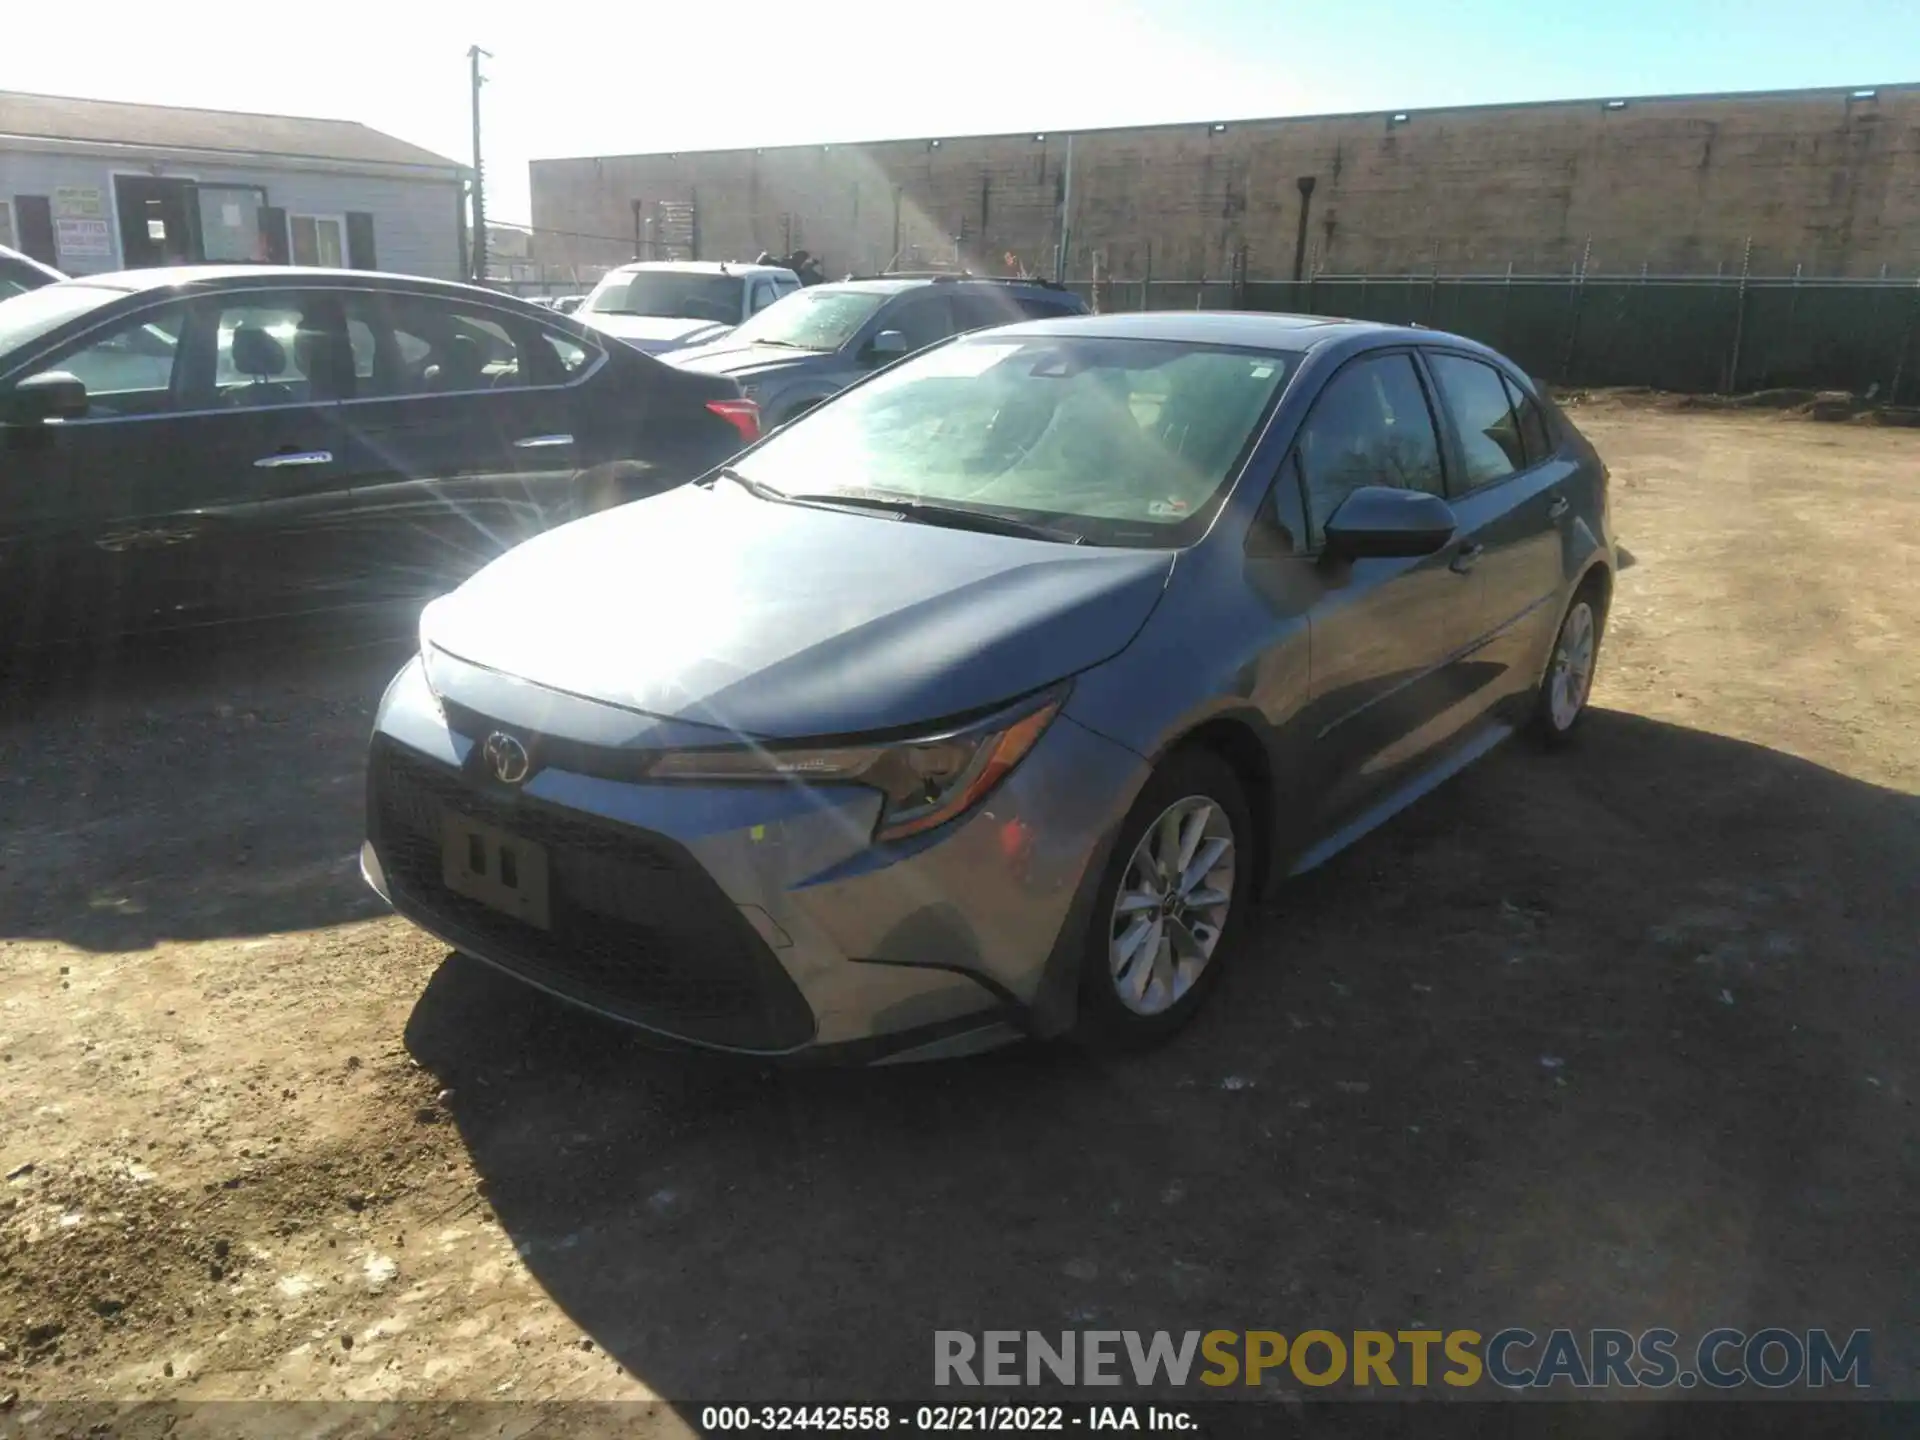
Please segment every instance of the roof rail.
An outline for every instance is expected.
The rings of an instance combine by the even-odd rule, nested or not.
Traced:
[[[914,279],[927,280],[939,283],[972,283],[1031,286],[1059,290],[1068,288],[1053,281],[1038,277],[984,275],[962,270],[889,270],[872,274],[848,274],[847,280],[891,280]]]

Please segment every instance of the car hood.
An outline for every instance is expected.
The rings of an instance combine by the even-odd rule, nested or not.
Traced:
[[[514,549],[428,608],[421,625],[427,645],[490,672],[653,717],[769,740],[906,730],[996,705],[1097,664],[1126,646],[1155,607],[1172,565],[1172,552],[1085,548],[760,500],[729,481],[687,486],[567,525]]]
[[[687,346],[701,345],[724,336],[732,327],[705,319],[599,313],[583,313],[576,311],[575,318],[595,329],[650,353]]]
[[[836,352],[799,350],[784,346],[741,344],[723,341],[683,350],[671,356],[671,363],[679,368],[743,380],[765,378],[830,362]]]

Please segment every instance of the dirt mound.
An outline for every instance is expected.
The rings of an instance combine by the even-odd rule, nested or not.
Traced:
[[[119,1157],[86,1170],[28,1166],[15,1173],[0,1196],[0,1362],[11,1368],[57,1367],[116,1347],[116,1337],[176,1332],[202,1322],[253,1318],[246,1271],[269,1254],[265,1248],[344,1216],[366,1220],[443,1168],[445,1144],[429,1077],[404,1064],[394,1066],[408,1105],[376,1139],[383,1145],[336,1146],[296,1158],[244,1153],[234,1173],[192,1191],[158,1183],[136,1156]]]

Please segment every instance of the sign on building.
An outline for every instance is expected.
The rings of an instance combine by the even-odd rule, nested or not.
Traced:
[[[92,220],[105,221],[107,216],[103,191],[97,187],[62,186],[56,188],[52,200],[52,212],[56,219]]]
[[[55,237],[59,268],[72,272],[97,266],[98,262],[112,263],[114,254],[109,223],[103,219],[73,219],[55,218]]]

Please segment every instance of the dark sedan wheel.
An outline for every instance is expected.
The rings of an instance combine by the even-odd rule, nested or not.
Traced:
[[[1585,716],[1598,657],[1604,613],[1596,586],[1584,586],[1568,610],[1554,644],[1536,703],[1534,722],[1536,733],[1549,744],[1565,743]]]
[[[1255,852],[1249,808],[1234,770],[1210,752],[1193,750],[1172,755],[1143,790],[1123,824],[1098,895],[1083,958],[1077,1038],[1103,1048],[1129,1048],[1153,1043],[1172,1034],[1196,1012],[1228,959],[1245,922]]]

